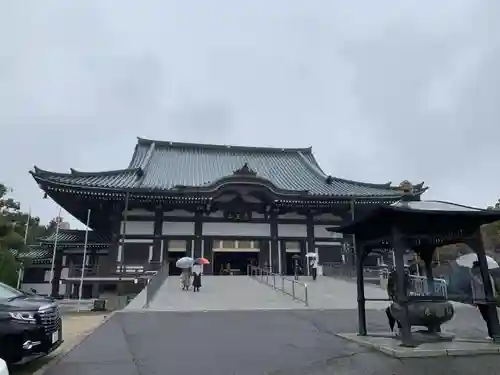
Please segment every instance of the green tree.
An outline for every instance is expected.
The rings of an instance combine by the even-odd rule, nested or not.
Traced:
[[[482,226],[483,241],[486,249],[490,250],[494,250],[500,248],[500,221],[497,221],[490,224]],[[492,206],[487,207],[490,210],[500,210],[500,199]]]
[[[49,228],[40,224],[39,218],[32,216],[28,213],[21,211],[19,202],[8,196],[13,191],[5,185],[0,183],[0,281],[7,283],[14,286],[17,284],[17,272],[20,266],[16,259],[9,250],[14,249],[20,252],[27,250],[27,244],[34,243],[38,237],[47,235]],[[28,223],[28,230],[26,233],[26,226]],[[25,241],[25,234],[26,236],[26,244]]]

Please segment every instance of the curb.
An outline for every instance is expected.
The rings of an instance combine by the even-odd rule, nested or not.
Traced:
[[[81,338],[76,339],[74,345],[66,351],[58,355],[54,356],[51,360],[35,371],[32,375],[42,375],[48,370],[57,364],[68,354],[73,350],[80,346],[93,332],[105,323],[120,310],[115,310],[105,317],[101,323],[80,337]]]

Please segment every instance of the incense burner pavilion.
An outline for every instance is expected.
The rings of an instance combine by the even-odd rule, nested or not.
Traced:
[[[167,142],[139,138],[128,166],[123,169],[93,172],[85,172],[71,169],[70,173],[53,172],[36,167],[30,173],[44,192],[82,223],[89,222],[93,238],[99,238],[99,246],[89,246],[84,278],[85,294],[94,297],[103,289],[137,282],[137,278],[147,278],[163,265],[168,266],[171,274],[176,274],[175,261],[182,256],[205,257],[212,263],[204,268],[205,274],[218,274],[228,264],[235,274],[244,273],[248,262],[269,267],[275,272],[289,274],[293,272],[293,256],[297,254],[304,260],[306,252],[317,252],[319,263],[350,261],[343,253],[353,239],[325,229],[349,223],[354,217],[380,205],[387,205],[400,200],[404,194],[401,188],[390,183],[378,184],[347,180],[328,175],[321,169],[310,148],[270,148]],[[65,254],[63,248],[58,255],[54,284],[77,285],[82,271],[81,251]],[[427,189],[421,184],[411,186],[417,198]]]

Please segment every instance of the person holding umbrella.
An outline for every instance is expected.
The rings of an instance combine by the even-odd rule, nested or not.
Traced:
[[[317,266],[318,268],[317,254],[315,253],[307,253],[306,256],[306,258],[308,258],[310,269],[311,267],[311,274],[314,281],[316,280],[317,276]]]
[[[205,258],[198,258],[194,260],[193,265],[193,291],[195,292],[199,292],[200,287],[202,286],[201,282],[202,268],[203,265],[209,264],[209,261]]]
[[[194,262],[192,258],[188,257],[184,257],[179,259],[176,263],[177,267],[182,269],[181,276],[180,275],[181,286],[182,290],[189,290],[191,274],[191,266],[192,268]]]

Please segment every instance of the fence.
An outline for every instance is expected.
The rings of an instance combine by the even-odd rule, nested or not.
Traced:
[[[417,296],[428,296],[430,295],[442,297],[446,299],[448,298],[447,291],[447,285],[446,280],[438,278],[433,278],[430,284],[425,276],[421,276],[411,275],[410,278],[411,284],[410,291],[410,295]],[[435,289],[431,291],[429,289]]]
[[[323,263],[322,267],[323,275],[326,276],[343,278],[354,279],[356,278],[356,269],[352,266],[340,263]],[[384,282],[387,278],[385,274],[389,270],[385,267],[367,267],[363,269],[364,282],[367,282],[378,285],[383,286]]]
[[[410,275],[410,285],[408,291],[409,295],[414,296],[436,296],[448,299],[447,287],[447,283],[445,279],[439,278],[435,278],[429,283],[426,276]],[[367,267],[363,269],[364,281],[377,285],[386,290],[390,271],[387,267]],[[352,267],[347,265],[336,263],[325,263],[323,266],[323,275],[326,276],[352,279],[356,279],[356,270]],[[433,288],[435,290],[428,290]]]
[[[253,266],[248,266],[248,270],[247,274],[261,282],[266,284],[283,293],[292,297],[293,299],[301,302],[308,306],[308,289],[307,284],[301,282],[272,272],[266,269]]]
[[[156,275],[150,279],[149,279],[148,283],[145,288],[146,288],[146,300],[144,308],[148,308],[150,303],[163,283],[164,283],[168,276],[169,272],[169,267],[168,263],[164,263],[158,271]]]

